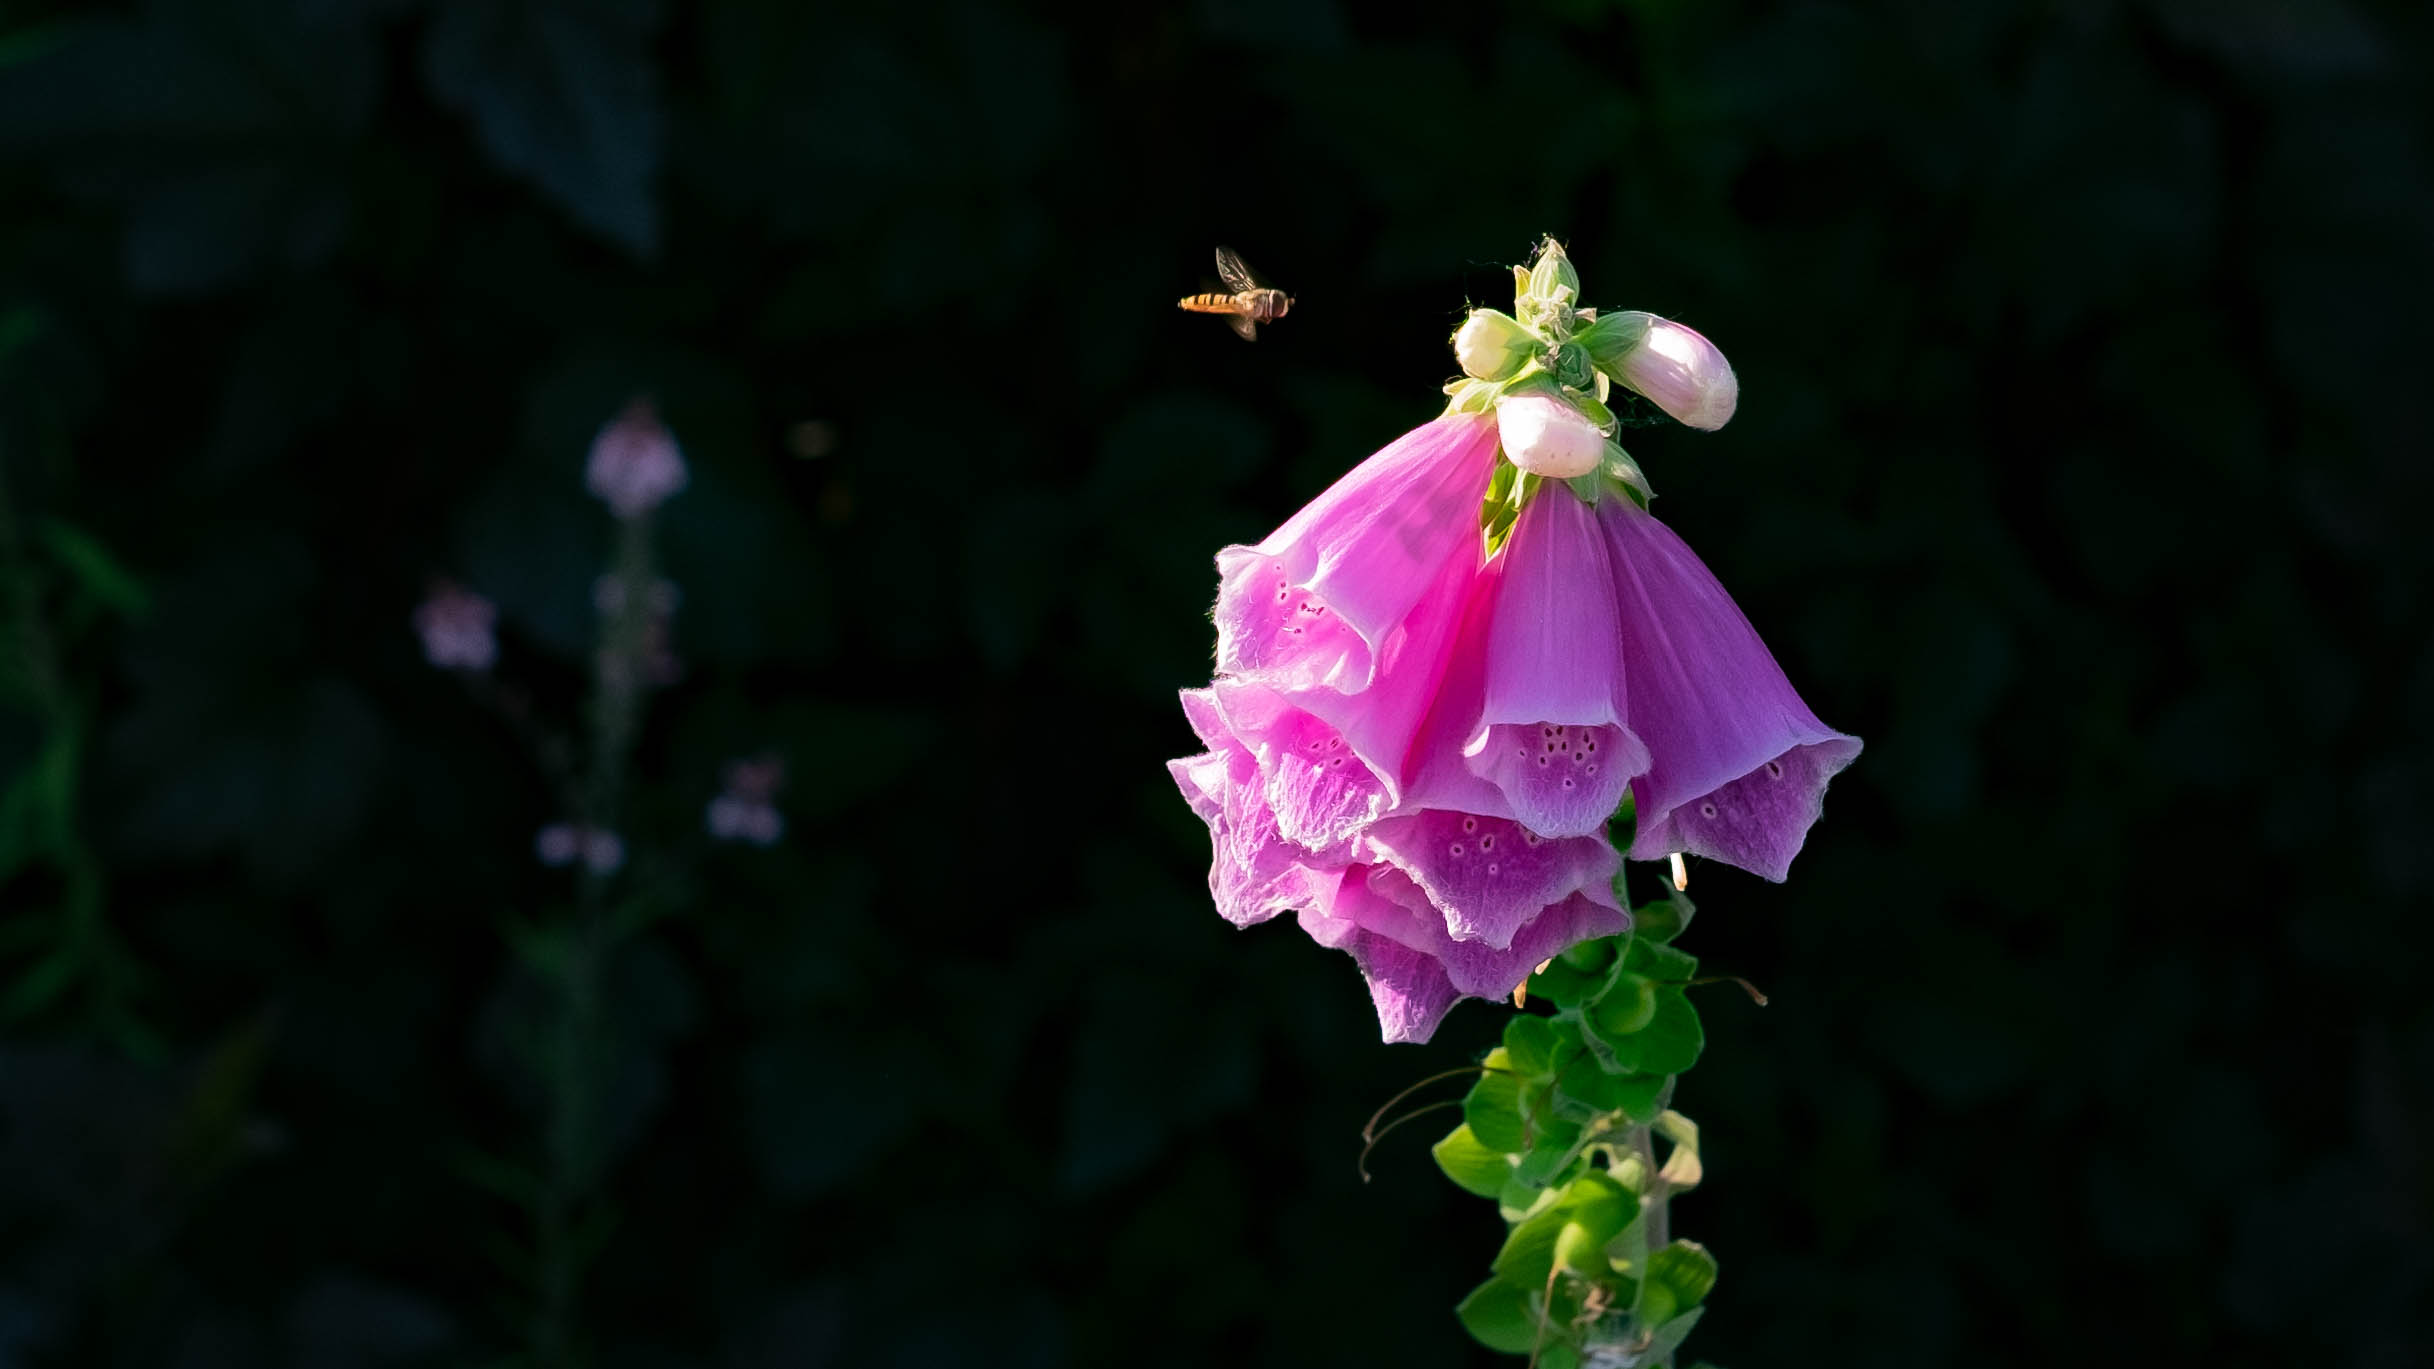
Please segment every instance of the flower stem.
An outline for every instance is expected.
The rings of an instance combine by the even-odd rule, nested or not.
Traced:
[[[584,866],[579,877],[575,908],[560,945],[555,1019],[549,1024],[545,1053],[548,1098],[541,1193],[535,1209],[536,1297],[529,1348],[537,1369],[574,1369],[582,1360],[577,1334],[583,1273],[605,1232],[606,1216],[599,1194],[605,1073],[606,969],[616,939],[609,915],[611,882],[617,872]],[[619,520],[617,548],[611,574],[620,591],[601,629],[590,718],[590,768],[580,788],[579,819],[593,833],[615,832],[625,777],[645,704],[655,572],[648,513]]]

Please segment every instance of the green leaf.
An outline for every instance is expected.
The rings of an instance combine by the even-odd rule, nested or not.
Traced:
[[[1494,1198],[1514,1176],[1514,1166],[1509,1156],[1483,1145],[1467,1124],[1457,1128],[1434,1146],[1431,1152],[1440,1167],[1455,1184],[1476,1196]]]
[[[1532,1015],[1518,1014],[1507,1021],[1503,1036],[1503,1043],[1513,1070],[1531,1079],[1553,1073],[1557,1034],[1549,1019]]]
[[[125,568],[100,542],[73,526],[56,518],[44,523],[43,538],[55,557],[75,578],[78,585],[96,601],[126,617],[139,618],[149,610],[150,598],[139,578]]]
[[[1703,1048],[1703,1031],[1696,1012],[1681,989],[1668,987],[1660,992],[1656,1013],[1645,1028],[1631,1039],[1639,1043],[1638,1069],[1651,1074],[1668,1075],[1683,1073],[1694,1065]]]
[[[1484,1073],[1463,1100],[1463,1120],[1478,1142],[1489,1149],[1508,1154],[1521,1154],[1530,1148],[1530,1138],[1522,1120],[1522,1080],[1500,1067],[1509,1058],[1500,1049],[1489,1056],[1490,1069]]]
[[[1537,1345],[1541,1320],[1531,1306],[1531,1291],[1500,1279],[1491,1279],[1472,1291],[1456,1308],[1457,1317],[1474,1338],[1490,1349],[1511,1354],[1527,1354]]]

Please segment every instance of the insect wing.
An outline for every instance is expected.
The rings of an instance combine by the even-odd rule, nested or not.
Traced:
[[[1246,340],[1255,340],[1257,326],[1255,322],[1247,313],[1228,314],[1228,322],[1238,334]]]
[[[1231,249],[1220,245],[1215,252],[1217,268],[1228,289],[1236,293],[1248,292],[1264,287],[1239,256]]]

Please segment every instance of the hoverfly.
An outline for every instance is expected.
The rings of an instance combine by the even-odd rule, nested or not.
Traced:
[[[1246,340],[1255,340],[1257,325],[1281,318],[1287,314],[1292,300],[1283,292],[1263,285],[1233,250],[1220,246],[1215,254],[1218,271],[1232,293],[1202,293],[1180,299],[1179,307],[1185,311],[1226,315],[1232,328]]]

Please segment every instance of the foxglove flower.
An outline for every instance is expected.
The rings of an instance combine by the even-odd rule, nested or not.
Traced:
[[[546,826],[537,834],[535,843],[536,857],[546,866],[563,867],[579,861],[594,875],[608,875],[621,867],[625,854],[622,840],[614,831],[568,822],[558,822]]]
[[[632,520],[651,512],[686,485],[689,476],[676,442],[648,400],[636,400],[598,433],[587,459],[586,483],[592,493],[606,502],[618,518]]]
[[[498,648],[495,632],[497,609],[487,598],[442,581],[416,609],[412,618],[428,662],[435,668],[486,671],[496,662]]]
[[[1207,750],[1168,769],[1212,837],[1211,893],[1222,916],[1244,927],[1293,911],[1314,940],[1349,952],[1365,975],[1387,1040],[1425,1040],[1459,997],[1502,997],[1549,955],[1629,927],[1606,823],[1629,794],[1638,818],[1632,858],[1698,853],[1779,881],[1819,813],[1824,786],[1860,747],[1810,714],[1728,595],[1690,551],[1646,510],[1647,482],[1611,439],[1604,385],[1638,376],[1683,421],[1721,423],[1733,404],[1729,366],[1689,351],[1678,393],[1640,357],[1664,321],[1576,310],[1577,279],[1551,243],[1534,271],[1518,272],[1517,318],[1497,314],[1455,335],[1469,379],[1450,387],[1449,411],[1361,464],[1262,543],[1219,552],[1217,678],[1182,695],[1186,717]]]
[[[705,816],[705,828],[714,839],[746,842],[765,847],[775,844],[783,834],[784,820],[772,802],[784,779],[784,763],[773,755],[728,763],[724,771],[724,791],[711,801]]]

